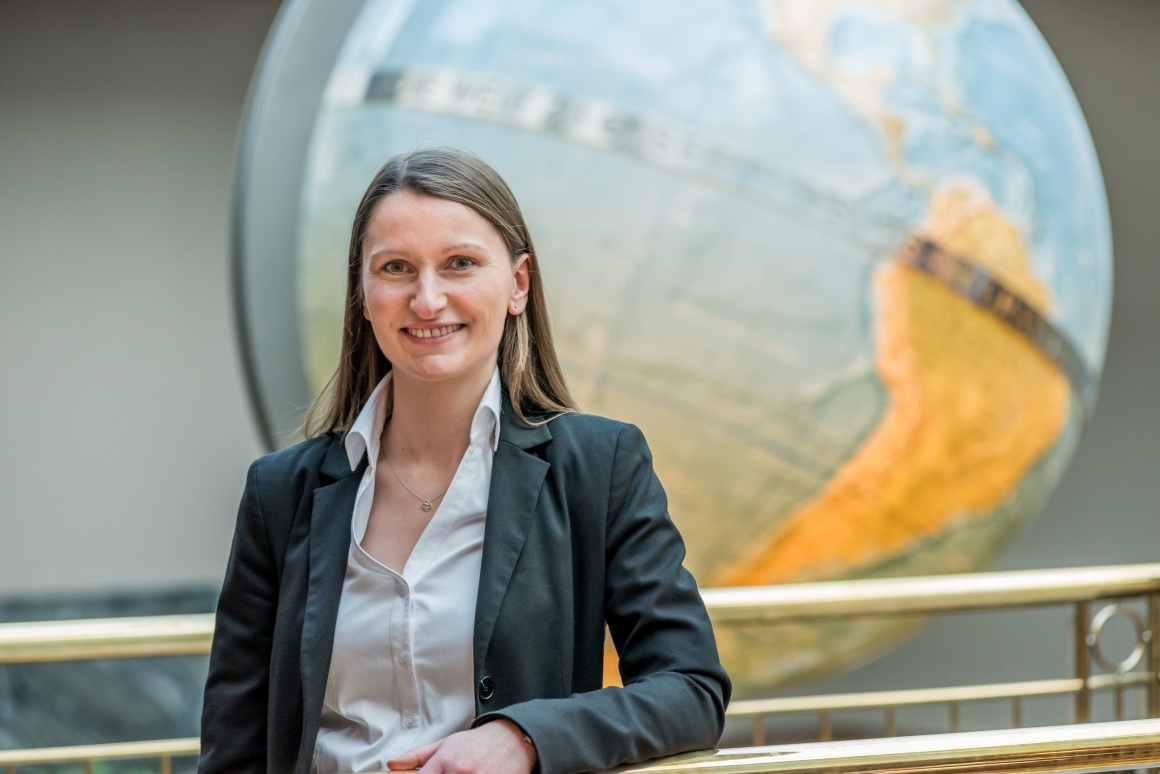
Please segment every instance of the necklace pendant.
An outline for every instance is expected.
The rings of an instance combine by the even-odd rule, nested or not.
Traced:
[[[421,507],[424,512],[429,512],[432,507],[432,503],[429,501],[423,501]]]

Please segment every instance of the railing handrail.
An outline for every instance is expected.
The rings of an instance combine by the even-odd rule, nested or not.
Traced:
[[[848,709],[895,707],[931,704],[972,702],[995,699],[1027,698],[1058,695],[1073,695],[1083,689],[1085,681],[1080,678],[1059,678],[1028,681],[961,685],[946,687],[900,689],[737,700],[730,703],[726,711],[727,717],[744,717],[779,713],[829,711]],[[1149,673],[1131,672],[1123,675],[1098,675],[1087,678],[1087,686],[1094,691],[1143,685],[1156,678]]]
[[[1112,770],[1160,764],[1160,719],[1070,725],[815,743],[718,750],[710,753],[695,753],[616,769],[616,774],[798,774],[852,774],[872,771],[887,774],[912,774],[938,772],[965,774],[1002,771],[1008,774]]]
[[[757,587],[709,588],[701,592],[714,622],[734,624],[819,620],[849,617],[916,615],[1063,603],[1148,594],[1160,591],[1160,563],[975,573],[793,584]]]
[[[36,748],[9,750],[0,750],[0,766],[10,767],[52,763],[66,763],[86,761],[103,761],[150,758],[165,758],[195,756],[201,751],[199,738],[176,739],[83,745],[46,748]]]
[[[209,652],[214,628],[214,614],[177,615],[90,619],[0,624],[0,663],[24,663],[89,659],[178,655],[201,655]]]
[[[1108,770],[1160,764],[1160,719],[1143,720],[876,739],[730,749],[676,756],[619,768],[615,774],[780,774],[784,772],[850,774],[873,771],[894,774],[940,771],[964,774],[1001,771],[1011,774],[1050,772]],[[198,739],[178,739],[146,742],[0,751],[0,766],[16,766],[40,763],[197,755]]]
[[[774,623],[856,617],[914,615],[1060,603],[1139,595],[1160,591],[1160,564],[1148,564],[995,572],[778,585],[774,586],[702,589],[702,594],[713,621],[718,624]],[[194,614],[0,624],[0,664],[106,658],[198,654],[208,653],[212,641],[213,614]]]

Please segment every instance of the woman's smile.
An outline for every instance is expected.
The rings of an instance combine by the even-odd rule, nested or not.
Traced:
[[[430,327],[406,327],[402,330],[408,337],[418,339],[425,343],[440,343],[450,337],[450,335],[464,328],[463,324],[454,323],[432,328]]]

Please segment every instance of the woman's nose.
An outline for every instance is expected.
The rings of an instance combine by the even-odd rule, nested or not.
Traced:
[[[445,305],[446,301],[441,280],[435,272],[421,272],[416,281],[413,295],[410,302],[410,309],[421,318],[428,319],[436,317]]]

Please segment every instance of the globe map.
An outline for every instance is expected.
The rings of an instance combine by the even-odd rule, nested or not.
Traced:
[[[350,219],[367,181],[390,154],[436,143],[469,148],[493,164],[516,191],[536,241],[564,366],[583,409],[634,423],[644,430],[688,549],[686,565],[705,587],[971,571],[984,566],[1045,499],[1060,478],[1094,402],[1110,314],[1111,250],[1105,194],[1090,136],[1062,70],[1024,12],[1010,0],[724,0],[683,2],[588,0],[368,0],[346,38],[316,118],[301,193],[297,264],[299,318],[307,378],[319,390],[337,362]],[[742,695],[849,663],[900,637],[908,628],[893,621],[722,631],[722,653]]]

